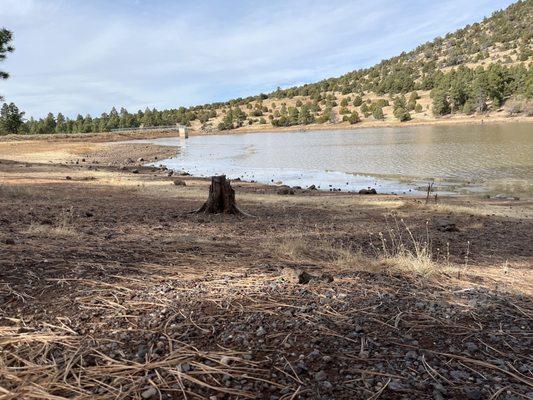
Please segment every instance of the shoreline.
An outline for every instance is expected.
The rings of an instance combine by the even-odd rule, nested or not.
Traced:
[[[331,124],[320,124],[298,125],[286,127],[274,127],[268,123],[261,128],[255,128],[242,127],[226,131],[215,130],[211,131],[189,130],[189,136],[202,136],[259,133],[294,132],[351,130],[356,131],[360,129],[399,128],[406,128],[422,126],[474,125],[520,123],[533,123],[533,117],[523,116],[517,116],[513,117],[488,115],[488,116],[453,117],[423,120],[417,119],[405,122],[393,121],[365,121],[352,125],[346,122]],[[39,141],[43,140],[52,141],[89,140],[93,142],[109,142],[163,138],[179,136],[177,131],[157,130],[150,131],[125,132],[104,132],[61,134],[34,135],[12,134],[0,136],[0,141]]]

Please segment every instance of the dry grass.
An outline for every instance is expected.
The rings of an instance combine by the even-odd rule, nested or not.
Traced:
[[[375,246],[376,251],[382,263],[404,272],[412,273],[422,277],[430,277],[445,267],[437,263],[434,259],[431,247],[431,241],[428,230],[426,225],[426,236],[422,238],[415,238],[411,230],[403,220],[394,220],[394,225],[389,227],[386,233],[379,232],[379,245]]]
[[[63,212],[60,217],[58,221],[55,225],[44,224],[36,222],[32,222],[24,232],[30,235],[34,235],[43,236],[43,235],[55,237],[67,237],[76,236],[78,232],[73,224],[72,217],[69,212]]]
[[[7,185],[3,184],[5,185],[0,185],[0,196],[12,199],[24,198],[34,196],[34,190],[30,187],[19,185]]]

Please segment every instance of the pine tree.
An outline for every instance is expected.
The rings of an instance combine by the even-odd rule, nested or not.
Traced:
[[[12,32],[11,32],[4,28],[0,29],[0,62],[4,61],[7,56],[6,54],[14,51],[14,47],[11,46],[12,36]],[[0,80],[4,80],[8,78],[9,74],[7,72],[0,70]],[[0,94],[0,102],[4,99]]]
[[[7,57],[7,53],[13,52],[15,48],[10,45],[12,38],[12,32],[11,32],[4,28],[0,29],[0,62],[4,60]],[[9,76],[8,72],[0,71],[0,79],[7,79]]]
[[[57,114],[55,131],[57,133],[65,133],[66,131],[66,122],[65,118],[62,113],[59,113]]]
[[[4,103],[0,110],[0,134],[4,133],[10,133],[17,134],[23,123],[23,117],[25,113],[19,111],[18,107],[13,103],[8,104]]]

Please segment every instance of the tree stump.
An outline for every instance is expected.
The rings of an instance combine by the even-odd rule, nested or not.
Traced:
[[[231,186],[229,180],[226,180],[225,174],[220,176],[213,176],[211,179],[211,184],[209,190],[209,195],[207,201],[203,204],[201,208],[194,212],[199,213],[207,213],[214,214],[221,213],[237,215],[247,215],[238,208],[235,202],[235,191]]]

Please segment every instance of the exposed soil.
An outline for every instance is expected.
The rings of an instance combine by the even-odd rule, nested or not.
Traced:
[[[442,198],[439,205],[425,204],[423,199],[296,190],[294,195],[279,196],[275,187],[233,181],[238,206],[253,217],[191,214],[207,199],[209,181],[180,175],[186,186],[175,185],[167,170],[137,165],[176,153],[176,149],[149,145],[145,147],[57,141],[32,149],[22,142],[16,149],[0,143],[0,399],[246,399],[521,399],[533,397],[532,316],[533,206],[532,202],[467,198]],[[422,248],[431,253],[432,262],[420,256],[425,268],[417,269],[417,261],[404,255],[417,253]],[[294,280],[298,270],[315,277],[303,285]]]

